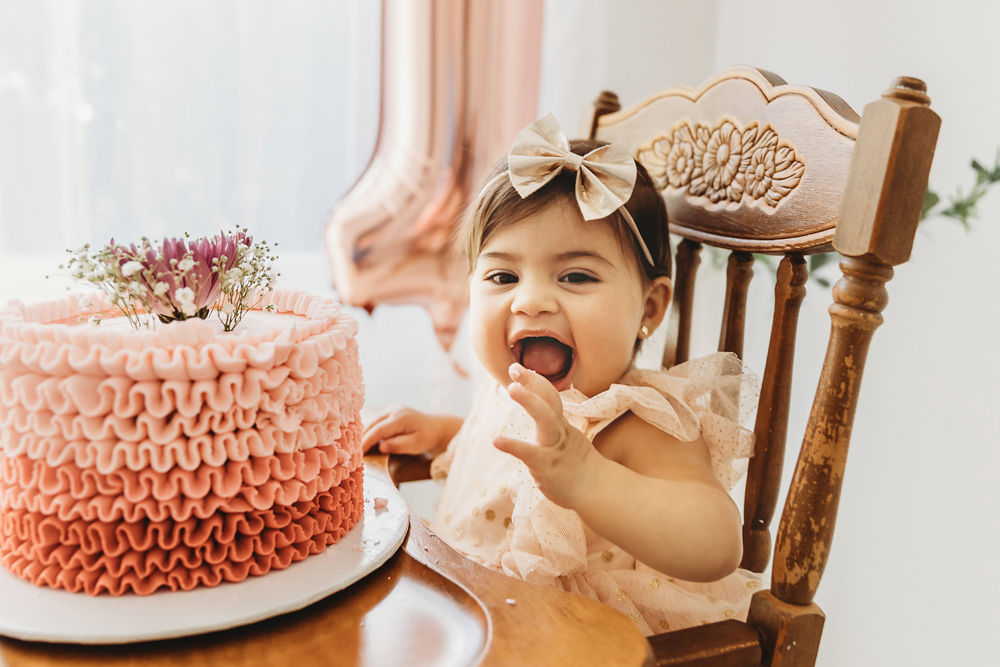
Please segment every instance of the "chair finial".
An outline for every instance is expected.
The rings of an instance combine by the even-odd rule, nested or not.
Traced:
[[[601,116],[619,111],[621,107],[618,97],[613,91],[603,90],[585,112],[580,131],[580,136],[592,139],[596,138],[596,134],[598,121]]]
[[[620,110],[621,106],[617,94],[611,91],[605,90],[600,93],[595,101],[595,106],[602,110],[606,110],[613,112]]]
[[[932,101],[926,93],[927,89],[926,83],[920,79],[913,77],[904,76],[895,78],[889,88],[882,93],[882,98],[904,100],[920,104],[928,107]]]
[[[833,245],[842,255],[867,258],[887,266],[895,266],[908,260],[921,210],[941,120],[930,107],[925,85],[920,79],[899,76],[881,98],[866,106],[863,113],[836,229]]]

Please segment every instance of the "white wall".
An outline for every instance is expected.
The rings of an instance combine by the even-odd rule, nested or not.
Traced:
[[[539,105],[539,116],[552,112],[571,136],[575,133],[583,108],[605,89],[615,92],[624,105],[634,104],[665,84],[696,84],[713,73],[716,15],[715,2],[687,2],[679,0],[546,0]]]
[[[998,656],[993,637],[1000,628],[1000,611],[993,603],[1000,591],[1000,420],[998,416],[1000,353],[994,339],[1000,320],[995,249],[1000,243],[1000,186],[980,204],[980,220],[968,234],[951,220],[933,219],[921,227],[910,262],[898,268],[889,288],[891,301],[871,349],[854,431],[834,547],[816,600],[828,615],[819,657],[819,665],[977,664]],[[837,3],[747,1],[683,2],[549,0],[547,16],[573,28],[547,26],[542,98],[562,119],[605,87],[618,92],[626,106],[670,84],[696,84],[709,73],[733,64],[749,64],[773,71],[789,81],[834,91],[859,112],[901,74],[925,79],[935,110],[944,118],[930,184],[943,195],[971,185],[970,157],[990,164],[1000,146],[1000,128],[995,121],[1000,95],[992,70],[1000,4],[959,0],[950,3],[846,0]],[[801,318],[785,484],[786,489],[815,390],[829,332],[830,292],[811,282]],[[766,272],[759,271],[750,298],[765,309],[749,320],[745,356],[756,369],[764,368],[772,284]],[[717,340],[719,307],[705,306],[695,331],[695,353],[711,351]],[[703,263],[699,301],[718,298],[723,286],[720,274]]]

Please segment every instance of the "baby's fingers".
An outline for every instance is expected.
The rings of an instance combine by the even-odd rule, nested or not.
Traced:
[[[385,438],[378,443],[378,451],[383,454],[421,454],[425,449],[420,446],[421,444],[419,439],[415,434],[409,433],[393,437]]]
[[[363,441],[367,434],[374,428],[381,423],[385,422],[391,414],[391,411],[386,409],[377,414],[374,418],[364,424],[364,427],[362,435]]]
[[[562,413],[555,413],[547,402],[535,392],[521,384],[515,382],[508,385],[508,392],[512,399],[521,405],[535,422],[538,445],[550,446],[559,442],[564,435]]]
[[[519,440],[502,436],[497,436],[493,442],[494,446],[499,450],[512,455],[524,462],[530,468],[535,467],[541,452],[538,446]]]
[[[383,419],[368,427],[363,434],[362,445],[362,451],[366,452],[383,440],[408,433],[411,430],[403,427],[398,419]]]
[[[509,374],[512,380],[524,386],[541,397],[554,413],[558,415],[562,415],[562,401],[554,385],[544,377],[518,363],[514,363],[509,368]]]

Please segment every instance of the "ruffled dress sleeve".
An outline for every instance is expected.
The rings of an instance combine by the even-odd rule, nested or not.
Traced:
[[[678,580],[652,570],[586,527],[575,512],[559,507],[544,497],[530,478],[517,489],[509,527],[493,561],[483,564],[525,581],[555,587],[606,603],[628,615],[646,635],[729,618],[746,619],[751,594],[760,587],[760,575],[740,569],[719,581],[706,584]],[[684,363],[664,371],[634,370],[602,394],[589,398],[572,389],[561,393],[566,419],[590,439],[628,410],[684,443],[702,438],[710,451],[714,474],[729,491],[744,473],[753,450],[752,420],[759,395],[757,378],[735,355],[718,353]]]
[[[591,440],[604,428],[629,410],[645,421],[680,440],[688,442],[703,438],[711,455],[714,474],[728,491],[746,472],[747,460],[753,453],[754,434],[751,429],[759,397],[759,385],[756,375],[735,355],[728,353],[716,353],[683,363],[665,371],[635,370],[622,377],[622,383],[613,385],[605,392],[589,399],[573,389],[563,393],[564,413],[570,423],[581,430]]]

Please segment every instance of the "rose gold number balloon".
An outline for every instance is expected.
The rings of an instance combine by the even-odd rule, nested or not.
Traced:
[[[466,265],[451,244],[464,206],[476,192],[485,169],[508,149],[518,131],[536,117],[541,45],[542,1],[530,0],[385,0],[383,7],[382,86],[380,126],[374,155],[365,173],[332,211],[325,233],[335,287],[344,302],[370,309],[381,303],[420,303],[429,310],[441,346],[449,350],[467,301]]]

